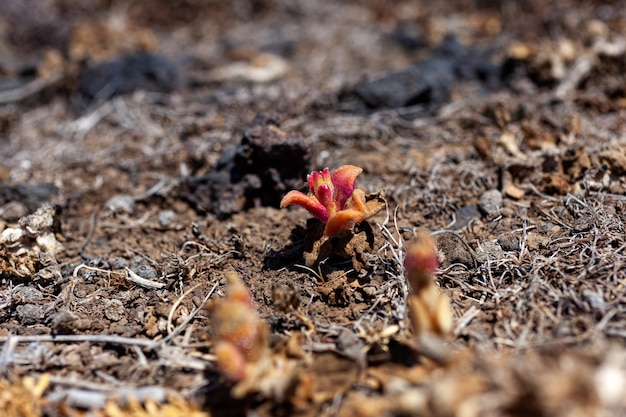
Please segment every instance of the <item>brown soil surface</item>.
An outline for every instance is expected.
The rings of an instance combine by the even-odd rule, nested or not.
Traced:
[[[560,416],[623,415],[626,411],[626,39],[626,3],[619,1],[466,1],[434,2],[237,0],[233,1],[5,0],[0,5],[0,321],[2,415],[126,415],[393,416],[416,415],[467,416]],[[211,314],[202,306],[224,296],[226,273],[236,271],[250,289],[258,314],[269,324],[271,351],[298,365],[283,390],[252,389],[238,397],[215,368]],[[357,229],[368,237],[350,253],[321,259],[309,269],[304,258],[307,236],[319,227],[302,208],[279,209],[280,198],[291,189],[305,190],[307,172],[347,164],[364,168],[356,184],[370,194],[382,191],[388,206]],[[403,250],[419,228],[435,235],[441,263],[436,283],[452,300],[455,332],[442,346],[446,360],[415,346],[406,317],[406,289],[402,265]]]

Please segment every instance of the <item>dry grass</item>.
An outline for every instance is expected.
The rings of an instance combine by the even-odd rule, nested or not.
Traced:
[[[589,16],[608,16],[615,8],[579,3],[564,15],[546,6],[546,16],[524,16],[492,33],[484,29],[517,5],[490,13],[469,12],[452,1],[445,13],[408,1],[389,11],[374,2],[323,2],[310,5],[302,1],[288,7],[277,1],[269,12],[243,23],[235,18],[218,31],[205,20],[163,39],[164,49],[193,58],[183,70],[190,83],[172,94],[137,92],[92,105],[81,117],[73,112],[72,99],[43,79],[0,94],[0,101],[16,102],[0,114],[1,182],[14,185],[42,182],[58,185],[59,193],[49,197],[62,208],[64,253],[53,259],[14,256],[13,247],[0,247],[0,264],[6,286],[0,289],[1,352],[0,410],[8,416],[79,415],[85,410],[106,417],[133,416],[208,415],[192,404],[200,392],[227,392],[215,371],[210,335],[212,324],[201,308],[209,297],[223,296],[223,273],[236,269],[249,286],[260,314],[271,324],[273,348],[292,341],[291,351],[310,361],[320,353],[336,354],[337,367],[304,374],[297,389],[301,407],[253,398],[250,414],[377,416],[416,415],[506,416],[617,416],[626,413],[626,201],[623,79],[624,18],[617,13],[606,21]],[[256,112],[280,111],[287,135],[311,141],[314,169],[352,164],[365,168],[358,185],[370,193],[385,189],[388,211],[369,221],[375,230],[375,252],[363,254],[365,266],[359,274],[348,263],[327,262],[319,268],[300,267],[305,216],[291,211],[258,206],[224,219],[191,210],[180,184],[209,173],[240,139]],[[526,61],[516,64],[521,72],[493,89],[478,82],[458,82],[450,103],[435,112],[419,104],[400,109],[355,109],[342,97],[359,82],[414,63],[440,41],[442,28],[461,28],[463,41],[499,48],[512,39],[548,36],[536,30],[547,18],[581,55],[570,62],[551,60],[559,44],[551,40],[532,45]],[[437,286],[451,298],[456,320],[449,363],[435,364],[410,346],[403,261],[406,243],[422,228],[433,231],[444,263],[437,274]],[[236,55],[262,49],[287,44],[290,71],[272,83],[213,82],[205,77],[208,68],[227,68]],[[428,45],[409,52],[392,40],[407,22],[416,24]],[[516,197],[505,195],[492,213],[480,206],[484,193],[503,190],[515,185]],[[161,397],[132,402],[117,401],[119,393],[152,386]],[[11,272],[17,262],[29,262],[23,275]],[[278,308],[276,287],[285,291],[286,304]],[[141,278],[132,262],[154,273]],[[279,267],[269,267],[268,257],[275,256]],[[166,397],[170,386],[181,396]],[[532,77],[548,75],[542,84]],[[0,219],[0,230],[12,223]],[[128,202],[112,210],[113,202]]]

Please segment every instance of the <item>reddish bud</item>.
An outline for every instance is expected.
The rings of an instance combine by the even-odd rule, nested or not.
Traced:
[[[434,241],[427,231],[418,231],[415,238],[408,246],[404,262],[405,273],[409,284],[411,288],[414,292],[418,292],[424,287],[433,281],[434,273],[440,264],[436,252],[436,246]]]
[[[376,205],[368,206],[365,201],[365,194],[360,190],[355,190],[356,177],[362,172],[362,168],[350,165],[344,165],[331,174],[328,168],[320,172],[313,172],[307,176],[310,193],[306,195],[298,191],[291,191],[281,200],[281,208],[294,204],[302,206],[316,218],[326,224],[324,235],[333,236],[341,231],[351,229],[356,224],[371,217],[381,210],[384,205]]]

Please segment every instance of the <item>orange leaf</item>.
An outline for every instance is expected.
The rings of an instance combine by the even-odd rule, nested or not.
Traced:
[[[214,351],[215,354],[218,367],[223,375],[231,381],[241,381],[245,376],[245,359],[243,355],[236,346],[228,342],[221,341],[216,344]]]
[[[320,221],[325,222],[328,220],[329,214],[326,208],[315,197],[308,195],[296,190],[292,190],[284,196],[280,203],[280,207],[283,208],[294,204],[299,205],[306,209],[312,215]]]
[[[347,201],[353,193],[357,176],[362,173],[363,169],[359,167],[350,165],[345,165],[340,167],[332,173],[331,180],[334,187],[334,199],[339,210],[344,209]]]
[[[362,212],[358,211],[359,210],[345,209],[337,212],[330,217],[327,222],[324,230],[324,234],[330,237],[335,235],[342,230],[348,230],[352,228],[359,220],[362,216]]]

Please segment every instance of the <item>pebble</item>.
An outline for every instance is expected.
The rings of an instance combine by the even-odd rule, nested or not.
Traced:
[[[139,256],[136,256],[131,259],[130,265],[130,269],[142,278],[148,279],[152,279],[157,278],[158,274],[155,268],[147,264],[143,258]]]
[[[479,207],[487,216],[494,216],[499,214],[502,207],[503,200],[502,193],[497,190],[489,190],[484,193],[480,198]]]
[[[28,209],[26,205],[20,202],[12,201],[0,207],[0,217],[9,222],[15,222],[28,214]]]
[[[128,195],[122,194],[111,197],[105,204],[105,207],[110,211],[114,213],[124,213],[129,214],[133,212],[135,206],[135,202],[134,198]]]
[[[44,297],[43,293],[38,289],[34,287],[23,285],[25,286],[16,286],[12,293],[13,300],[19,303],[34,302],[39,302],[43,301]]]
[[[159,224],[164,227],[171,225],[176,219],[176,214],[174,211],[170,210],[164,210],[160,211],[158,216]]]
[[[510,233],[509,234],[505,234],[498,237],[497,241],[501,248],[505,251],[518,251],[520,248],[520,242],[519,238],[514,235]]]
[[[501,211],[501,215],[504,217],[511,217],[515,214],[516,210],[511,207],[504,207]]]
[[[525,191],[511,184],[507,185],[504,189],[504,194],[516,200],[519,200],[523,198],[525,194]]]
[[[478,246],[475,251],[476,255],[476,259],[478,263],[483,263],[489,260],[495,260],[503,258],[504,253],[502,248],[497,240],[493,240],[491,241],[487,241]]]
[[[125,309],[123,304],[120,300],[116,299],[111,299],[106,302],[104,306],[104,314],[106,318],[112,321],[116,322],[120,320],[124,315]]]
[[[42,323],[45,315],[45,310],[44,306],[40,305],[30,304],[24,304],[16,307],[16,312],[19,318],[21,324],[27,326]]]

